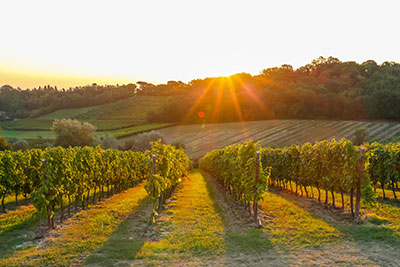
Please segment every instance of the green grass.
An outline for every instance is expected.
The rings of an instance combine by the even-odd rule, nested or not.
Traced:
[[[164,128],[174,124],[166,123],[161,123],[147,124],[130,126],[124,126],[127,124],[121,124],[120,122],[106,121],[101,121],[101,125],[100,130],[95,133],[96,136],[102,136],[107,134],[112,135],[118,138],[129,136],[138,133]],[[44,139],[48,139],[53,140],[57,137],[54,133],[48,130],[46,131],[35,131],[5,130],[0,131],[0,136],[4,136],[8,139],[24,139],[29,140],[38,139],[40,135]],[[94,121],[93,124],[98,125],[98,121]],[[113,126],[117,128],[116,130],[113,130]],[[127,127],[125,128],[119,128],[121,127]]]
[[[86,259],[85,263],[90,266],[96,265],[112,266],[119,262],[130,265],[136,261],[143,265],[178,265],[190,262],[196,265],[206,265],[218,258],[229,257],[235,255],[253,255],[267,251],[272,248],[262,229],[255,229],[234,231],[229,226],[231,218],[221,208],[214,198],[214,191],[201,172],[195,170],[189,178],[185,178],[166,208],[157,218],[157,222],[151,226],[141,226],[146,218],[139,219],[143,214],[132,214],[127,220],[123,222],[104,246]]]
[[[270,223],[263,229],[271,235],[270,239],[273,245],[277,246],[281,246],[287,249],[293,250],[308,247],[318,247],[330,243],[339,242],[341,239],[341,235],[339,231],[323,220],[315,217],[307,211],[298,206],[292,201],[270,192],[266,192],[264,195],[264,200],[260,202],[260,207],[269,215]]]
[[[96,126],[98,132],[99,131],[110,131],[125,128],[134,127],[132,126],[137,126],[137,122],[132,120],[83,120],[83,121],[87,122],[86,121]]]
[[[92,108],[86,112],[79,113],[75,118],[83,120],[88,119],[92,120],[96,119],[107,120],[118,120],[122,119],[127,120],[134,120],[138,122],[142,122],[146,121],[147,114],[151,111],[158,111],[168,104],[170,97],[164,96],[137,96],[131,98],[117,101],[113,103],[103,105]]]
[[[9,130],[4,130],[0,131],[0,136],[6,137],[8,139],[38,139],[40,135],[43,139],[55,139],[55,135],[53,132],[49,131],[27,131]]]
[[[85,107],[85,108],[65,109],[61,109],[51,113],[39,117],[36,119],[43,120],[48,120],[52,121],[56,119],[70,119],[75,118],[80,115],[88,112],[95,107]]]
[[[234,232],[230,231],[226,233],[225,240],[227,247],[227,253],[233,255],[243,253],[250,254],[250,255],[264,252],[272,248],[272,245],[269,239],[266,238],[264,233],[262,229],[252,229],[245,233],[241,232]]]
[[[25,119],[23,119],[15,121],[10,121],[0,122],[0,125],[3,129],[8,130],[48,130],[50,129],[52,125],[52,121],[50,120],[44,120],[29,118]]]
[[[251,226],[250,229],[248,224],[242,225],[241,222],[237,223],[236,218],[232,218],[230,214],[220,206],[221,202],[217,202],[217,196],[218,190],[210,175],[202,171],[201,172],[202,175],[207,178],[207,184],[208,196],[212,199],[214,199],[214,209],[222,219],[224,225],[225,233],[224,237],[226,246],[226,251],[228,255],[236,255],[245,253],[251,255],[268,251],[272,248],[272,244],[265,234],[263,229],[256,229]],[[248,216],[246,211],[244,216]],[[238,224],[240,224],[239,229],[238,228]],[[225,192],[221,193],[225,195]],[[222,200],[226,202],[226,199]]]
[[[366,203],[362,201],[360,213],[364,221],[362,224],[348,224],[340,222],[328,217],[326,218],[321,218],[321,213],[315,213],[315,217],[319,220],[325,220],[327,224],[344,234],[350,237],[356,241],[362,241],[392,243],[395,242],[400,245],[400,207],[394,206],[389,204],[377,202],[373,203]],[[348,195],[344,195],[345,210],[342,212],[349,221],[350,214],[350,198]],[[318,197],[318,192],[316,188],[308,187],[309,195],[311,197],[311,191],[314,195],[314,199]],[[341,206],[341,195],[335,192],[336,207]],[[324,190],[321,190],[321,201],[324,202],[326,196]],[[299,219],[298,224],[302,227],[307,224],[300,219]],[[333,203],[330,191],[328,194],[328,202]],[[319,204],[322,210],[324,204]],[[328,214],[332,211],[326,210],[325,212]],[[311,225],[306,227],[311,229]]]
[[[150,198],[145,198],[142,202],[132,214],[125,220],[121,222],[116,230],[112,234],[108,241],[93,254],[89,256],[85,259],[84,264],[100,264],[104,266],[112,266],[112,264],[120,259],[133,260],[144,244],[145,240],[144,238],[132,238],[132,228],[141,225],[147,225],[148,218],[139,217],[137,213],[141,213],[152,206]],[[140,229],[139,232],[144,232],[144,229]]]
[[[138,133],[147,131],[154,130],[167,127],[173,124],[169,123],[157,123],[155,124],[149,124],[139,125],[112,131],[106,133],[110,134],[110,133],[114,136],[118,138],[120,138],[124,137]]]
[[[0,266],[3,266],[1,262],[3,258],[7,257],[17,250],[24,247],[35,238],[35,232],[38,228],[40,223],[39,218],[40,217],[35,208],[31,205],[27,206],[22,206],[16,210],[10,211],[6,214],[0,214]]]
[[[21,194],[18,198],[20,200],[18,201],[19,205],[16,205],[15,199],[15,195],[8,195],[5,199],[6,213],[0,213],[0,258],[1,258],[18,250],[24,248],[34,240],[35,236],[35,232],[46,224],[46,219],[34,208],[29,197],[26,201]],[[63,202],[65,208],[68,204],[68,199],[64,197]],[[90,190],[90,199],[92,199],[94,191]],[[56,212],[59,213],[60,206],[56,207]],[[61,214],[56,214],[56,222]],[[76,202],[72,199],[71,207]],[[78,199],[78,208],[81,204]],[[71,208],[73,215],[75,209]]]
[[[159,259],[171,259],[207,256],[224,254],[226,250],[224,239],[224,227],[222,219],[214,208],[214,201],[208,195],[205,178],[199,172],[194,172],[190,178],[184,179],[182,187],[176,194],[169,210],[171,217],[167,216],[162,219],[171,220],[165,229],[168,233],[164,238],[157,242],[149,241],[145,242],[137,256],[138,258]]]
[[[49,120],[35,119],[30,118],[14,121],[2,122],[0,123],[1,127],[5,130],[10,130],[33,131],[49,131],[53,124],[53,120]],[[137,122],[134,120],[82,120],[82,122],[88,122],[92,124],[96,127],[98,131],[106,131],[113,130],[130,127],[137,125]]]

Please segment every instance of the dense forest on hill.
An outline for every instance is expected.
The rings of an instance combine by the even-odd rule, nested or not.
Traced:
[[[59,109],[92,106],[111,102],[134,95],[163,95],[174,96],[169,104],[162,111],[148,113],[148,120],[154,122],[185,122],[190,123],[221,122],[245,120],[278,119],[349,119],[400,120],[400,63],[386,62],[379,65],[371,59],[361,64],[352,61],[343,62],[333,57],[320,57],[308,64],[297,69],[287,65],[262,70],[258,76],[245,73],[236,74],[228,77],[219,77],[193,80],[187,83],[170,81],[166,84],[155,85],[147,82],[117,86],[99,86],[95,84],[88,86],[60,90],[49,86],[27,90],[15,89],[9,86],[2,86],[0,92],[0,111],[5,111],[11,117],[28,117],[34,109],[34,115],[41,115]]]
[[[393,62],[385,62],[380,65],[371,60],[359,64],[355,62],[342,62],[336,58],[331,57],[327,58],[320,57],[310,63],[295,70],[289,64],[262,70],[259,75],[254,76],[244,73],[234,75],[227,78],[223,77],[192,80],[187,86],[182,86],[181,93],[175,100],[161,112],[157,114],[153,113],[149,115],[149,119],[155,121],[163,121],[216,122],[246,120],[279,119],[346,119],[400,120],[400,64]],[[153,88],[151,92],[157,92]]]
[[[37,117],[60,109],[69,108],[78,108],[104,104],[113,102],[128,97],[134,96],[137,87],[135,84],[121,85],[110,85],[102,86],[95,83],[91,85],[66,89],[60,89],[47,85],[43,87],[23,90],[19,88],[14,88],[6,84],[0,88],[0,110],[6,113],[7,117],[14,118]]]

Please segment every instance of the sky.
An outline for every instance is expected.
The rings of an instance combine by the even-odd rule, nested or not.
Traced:
[[[162,83],[172,80],[188,82],[192,79],[230,75],[242,72],[257,74],[265,68],[289,64],[296,68],[309,63],[319,56],[334,56],[343,61],[356,61],[360,63],[371,58],[378,63],[389,61],[400,62],[400,42],[398,13],[400,9],[399,1],[317,0],[244,1],[226,0],[178,1],[172,0],[152,1],[90,0],[46,1],[0,0],[0,85],[8,84],[15,87],[30,88],[51,84],[60,88],[95,83],[102,84],[120,84],[139,81]]]

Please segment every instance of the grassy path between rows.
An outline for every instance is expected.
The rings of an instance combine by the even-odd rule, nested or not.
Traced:
[[[102,246],[109,238],[112,233],[118,226],[120,222],[146,202],[147,194],[142,183],[136,187],[115,195],[89,208],[78,213],[65,224],[49,233],[51,234],[41,242],[36,244],[32,244],[25,249],[19,250],[4,258],[0,259],[0,266],[60,266],[79,265],[87,255]]]
[[[150,226],[142,222],[150,215],[150,210],[141,214],[132,215],[122,223],[105,245],[86,259],[85,264],[89,266],[267,266],[309,265],[307,264],[326,265],[338,264],[347,265],[357,264],[375,266],[375,262],[367,257],[355,243],[348,241],[345,234],[325,220],[314,215],[297,203],[275,193],[267,192],[264,197],[264,201],[260,202],[266,224],[263,228],[257,228],[251,217],[245,209],[227,195],[211,176],[196,170],[189,177],[183,181],[160,215],[156,224]]]
[[[163,211],[158,218],[157,223],[151,226],[140,224],[140,216],[131,216],[123,222],[107,243],[103,247],[86,259],[85,263],[89,266],[214,266],[236,265],[265,262],[273,251],[271,244],[262,229],[256,229],[252,219],[244,209],[239,209],[235,202],[230,200],[213,182],[211,178],[196,169],[189,177],[185,179],[165,206]],[[267,253],[264,258],[259,256],[263,253]],[[144,219],[151,214],[147,212]]]
[[[400,238],[398,230],[400,225],[398,216],[400,209],[391,206],[378,203],[376,207],[363,207],[365,213],[372,217],[361,224],[352,224],[348,212],[338,209],[327,208],[313,199],[309,199],[284,190],[272,188],[264,196],[264,200],[260,202],[262,208],[266,213],[268,223],[265,228],[271,235],[271,240],[274,245],[282,248],[289,254],[291,264],[298,265],[317,265],[330,266],[334,265],[347,266],[400,266],[400,260],[398,253],[400,246]]]
[[[165,206],[163,211],[158,217],[156,224],[149,226],[144,225],[139,229],[140,222],[137,215],[128,218],[113,235],[107,244],[86,260],[86,264],[92,266],[116,265],[120,266],[143,265],[178,265],[190,262],[199,264],[204,260],[208,261],[213,260],[219,255],[224,254],[226,250],[224,240],[224,227],[222,219],[216,210],[214,200],[210,197],[206,182],[200,172],[195,172],[181,183],[175,193]],[[149,218],[150,212],[142,218]]]

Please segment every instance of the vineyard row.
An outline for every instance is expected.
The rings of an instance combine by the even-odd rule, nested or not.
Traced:
[[[160,198],[164,198],[178,182],[179,178],[188,173],[189,167],[189,160],[181,149],[155,142],[152,146],[152,150],[144,152],[121,151],[109,149],[105,150],[99,147],[49,148],[43,150],[33,149],[22,152],[0,151],[0,196],[4,213],[5,209],[4,200],[7,195],[14,194],[18,203],[18,195],[22,194],[26,197],[31,196],[36,209],[47,216],[49,227],[54,227],[54,215],[57,207],[61,207],[61,222],[63,219],[64,211],[63,200],[68,199],[68,217],[70,212],[70,206],[74,199],[76,205],[79,200],[83,208],[90,203],[89,194],[93,192],[92,203],[96,201],[96,191],[101,199],[107,191],[107,196],[111,193],[117,192],[137,184],[147,178],[146,189],[155,202]]]
[[[354,146],[352,142],[346,139],[339,140],[321,141],[314,144],[306,143],[300,146],[294,145],[280,149],[266,148],[261,148],[259,144],[251,141],[243,144],[229,146],[209,152],[200,161],[200,167],[212,174],[224,187],[248,208],[252,205],[255,217],[257,213],[257,203],[267,188],[267,184],[277,184],[283,187],[289,187],[293,191],[293,185],[303,193],[303,188],[308,198],[307,187],[315,187],[318,191],[318,199],[321,203],[321,190],[325,190],[325,202],[328,206],[328,191],[332,196],[332,206],[335,206],[335,200],[334,193],[340,193],[342,198],[342,205],[344,209],[344,194],[350,194],[350,206],[353,216],[358,217],[360,208],[361,194],[366,201],[375,199],[372,187],[379,183],[384,191],[385,186],[390,185],[396,198],[395,186],[400,180],[400,144],[366,144],[360,147]],[[355,195],[356,199],[355,208],[353,200]]]

